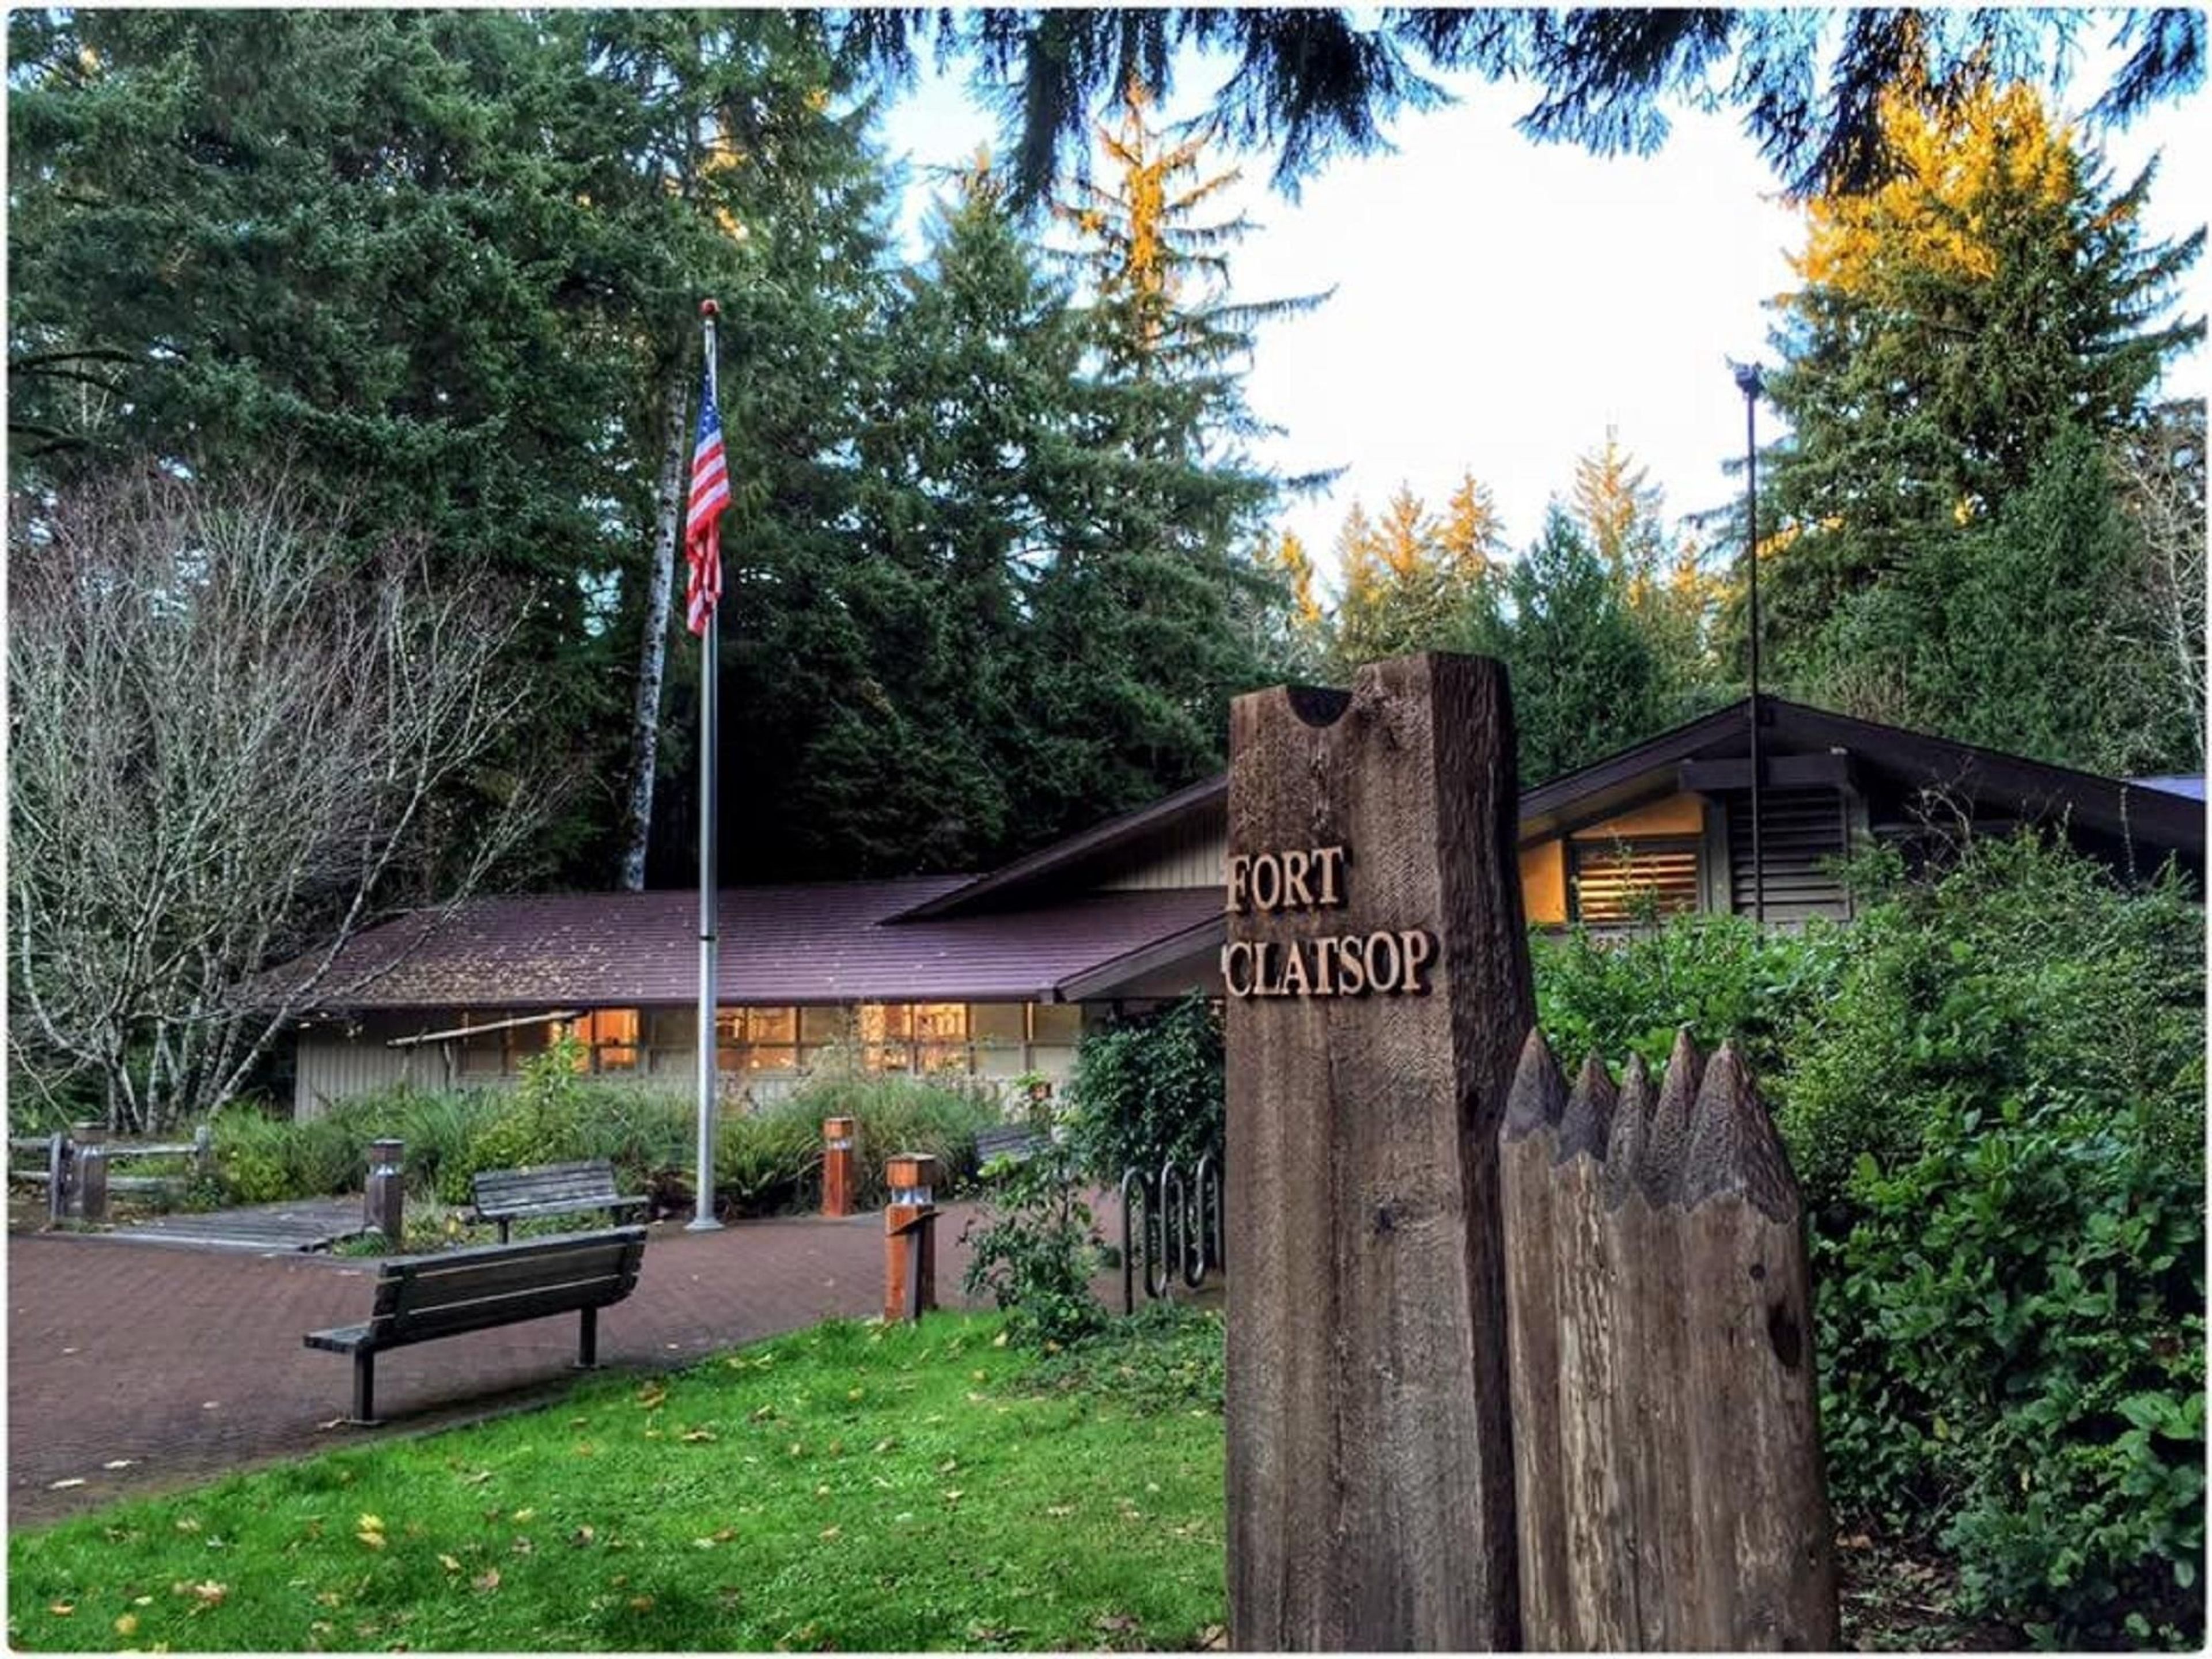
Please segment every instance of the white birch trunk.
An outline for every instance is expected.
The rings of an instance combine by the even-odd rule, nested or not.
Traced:
[[[625,810],[619,885],[622,891],[642,891],[656,776],[659,728],[678,529],[684,503],[684,392],[681,359],[671,367],[663,398],[665,445],[657,493],[658,510],[653,556],[648,585],[632,730],[630,787]]]

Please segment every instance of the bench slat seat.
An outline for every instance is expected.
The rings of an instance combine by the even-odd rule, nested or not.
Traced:
[[[374,1357],[388,1349],[565,1313],[580,1315],[580,1367],[596,1364],[597,1311],[628,1297],[637,1283],[647,1233],[644,1226],[632,1226],[467,1249],[438,1255],[385,1258],[380,1264],[372,1315],[368,1322],[306,1334],[307,1347],[350,1354],[355,1360],[355,1424],[373,1425]]]
[[[622,1196],[616,1192],[611,1163],[599,1159],[509,1170],[477,1171],[471,1178],[474,1218],[497,1224],[501,1243],[507,1242],[512,1222],[518,1218],[604,1210],[611,1221],[648,1201],[642,1196]]]

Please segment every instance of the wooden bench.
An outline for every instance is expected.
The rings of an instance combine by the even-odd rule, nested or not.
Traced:
[[[1005,1125],[979,1130],[975,1139],[977,1166],[980,1170],[995,1158],[1003,1158],[1015,1163],[1024,1163],[1049,1144],[1049,1137],[1025,1125]]]
[[[597,1310],[627,1298],[636,1284],[647,1237],[642,1224],[472,1248],[440,1254],[386,1258],[380,1261],[372,1316],[364,1323],[306,1334],[307,1347],[351,1355],[354,1360],[353,1424],[374,1425],[374,1365],[376,1354],[388,1349],[563,1313],[580,1314],[579,1368],[596,1366]]]
[[[620,1212],[647,1203],[644,1196],[624,1197],[617,1194],[611,1165],[605,1158],[513,1170],[479,1171],[471,1177],[474,1220],[497,1224],[501,1243],[507,1243],[514,1219],[605,1210],[611,1223],[621,1220]]]

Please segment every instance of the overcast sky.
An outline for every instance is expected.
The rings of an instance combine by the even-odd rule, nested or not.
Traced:
[[[1286,506],[1281,516],[1332,574],[1331,543],[1354,497],[1377,509],[1402,482],[1437,508],[1467,468],[1491,487],[1516,550],[1537,534],[1547,500],[1571,487],[1576,458],[1601,443],[1608,428],[1648,469],[1671,518],[1723,505],[1741,487],[1723,467],[1743,453],[1745,409],[1728,360],[1768,359],[1766,301],[1794,285],[1786,257],[1802,243],[1802,216],[1781,204],[1774,179],[1730,116],[1674,112],[1674,136],[1655,157],[1596,159],[1574,145],[1532,143],[1513,129],[1531,93],[1455,77],[1457,106],[1395,121],[1395,155],[1334,161],[1291,202],[1265,187],[1272,157],[1247,157],[1238,203],[1261,226],[1232,256],[1235,298],[1257,300],[1335,288],[1327,306],[1264,329],[1246,385],[1254,408],[1285,431],[1262,453],[1283,474],[1346,468],[1327,495]],[[2148,217],[2155,234],[2170,238],[2200,226],[2211,196],[2203,94],[2161,108],[2106,144],[2114,179],[2124,183],[2156,150],[2163,156]],[[883,135],[917,177],[906,223],[919,225],[929,168],[965,161],[995,134],[994,118],[970,104],[957,78],[927,78],[888,109]],[[2204,395],[2203,352],[2169,375],[2170,391]],[[2186,296],[2189,316],[2206,312],[2206,273],[2197,270]]]

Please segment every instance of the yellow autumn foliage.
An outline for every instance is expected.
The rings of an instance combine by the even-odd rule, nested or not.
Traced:
[[[2030,85],[1983,85],[1955,108],[1944,111],[1903,88],[1884,94],[1881,117],[1885,135],[1902,162],[1897,176],[1869,195],[1822,195],[1806,203],[1811,225],[1808,246],[1792,263],[1803,280],[1849,292],[1878,292],[1887,271],[1908,268],[1984,281],[1996,274],[1998,252],[1981,209],[1992,201],[2036,202],[2060,210],[2080,187],[2082,162],[2069,128],[2053,125],[2039,94]]]

